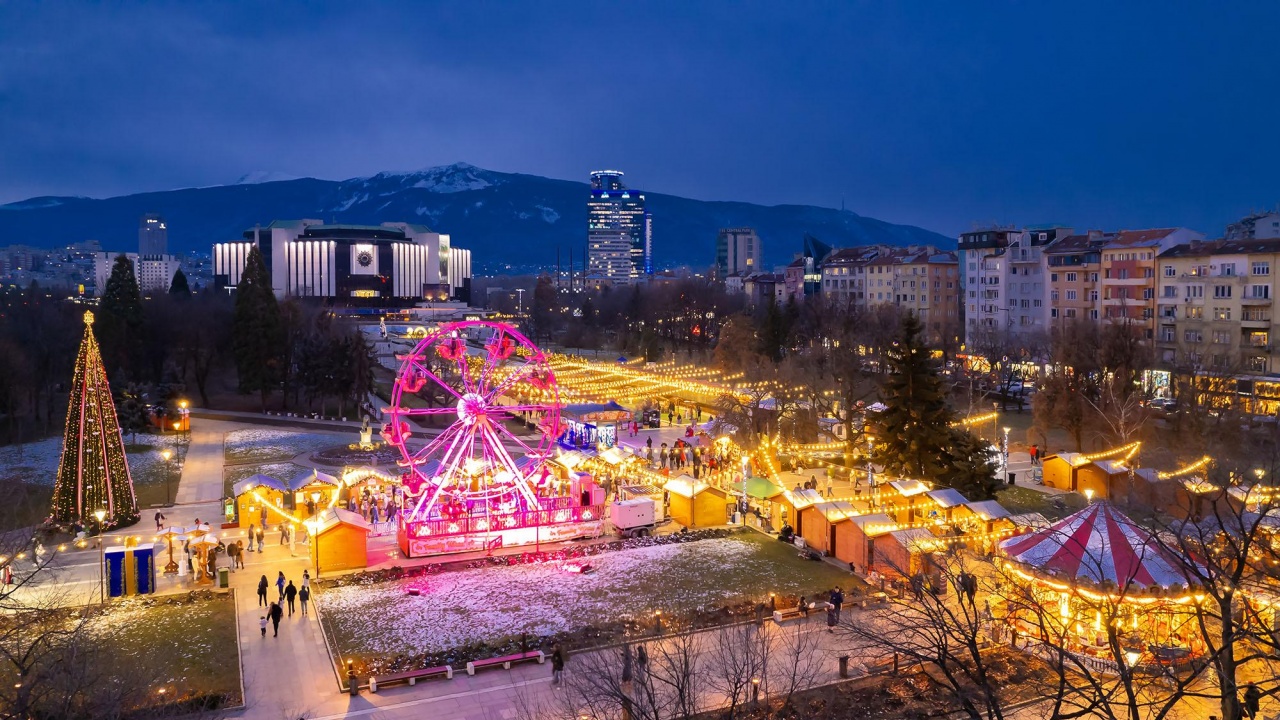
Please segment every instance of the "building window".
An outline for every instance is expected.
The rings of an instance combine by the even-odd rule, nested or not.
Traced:
[[[1175,342],[1175,329],[1172,327],[1162,327],[1160,333],[1160,342]]]
[[[1065,294],[1066,295],[1066,299],[1072,301],[1077,300],[1077,290],[1067,290]],[[1054,295],[1058,294],[1055,291]]]
[[[1255,331],[1249,333],[1248,339],[1250,347],[1261,348],[1266,347],[1269,343],[1269,332],[1265,331]]]
[[[1201,306],[1190,306],[1185,309],[1185,318],[1197,320],[1203,319],[1204,308]]]
[[[1058,318],[1059,314],[1057,308],[1051,308],[1051,318]]]
[[[1242,309],[1242,321],[1266,322],[1270,322],[1270,312],[1269,308],[1261,307],[1246,307]]]
[[[1168,298],[1176,298],[1177,294],[1177,287],[1172,285],[1167,285],[1163,287],[1163,292],[1162,296]]]
[[[1154,298],[1154,288],[1144,288],[1143,293],[1143,299],[1149,300]]]
[[[1248,297],[1258,299],[1268,299],[1269,297],[1270,285],[1260,285],[1256,284],[1249,286]]]
[[[1231,340],[1231,333],[1224,331],[1214,331],[1212,334],[1212,342],[1215,344],[1229,344]]]
[[[1202,342],[1203,338],[1201,331],[1197,330],[1189,330],[1184,330],[1184,342],[1191,343],[1198,343]]]
[[[1232,287],[1228,285],[1215,285],[1213,297],[1216,299],[1232,298]]]
[[[1165,265],[1163,275],[1165,277],[1171,278],[1176,276],[1176,268],[1172,265]]]
[[[1247,370],[1254,373],[1263,373],[1267,372],[1267,358],[1260,356],[1246,358]]]
[[[1270,274],[1269,269],[1269,261],[1256,261],[1251,263],[1251,275],[1260,275],[1265,276]]]
[[[1235,263],[1223,263],[1220,267],[1220,276],[1236,276],[1235,267]]]
[[[1190,285],[1186,287],[1186,298],[1202,298],[1204,288],[1200,285]]]
[[[1214,307],[1213,312],[1215,321],[1229,321],[1231,318],[1231,311],[1230,307]]]
[[[1069,272],[1065,274],[1066,276],[1066,281],[1072,283],[1077,282],[1078,278],[1078,274],[1075,272]]]

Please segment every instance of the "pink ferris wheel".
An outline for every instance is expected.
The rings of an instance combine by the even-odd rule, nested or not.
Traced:
[[[485,321],[447,323],[421,340],[404,356],[393,390],[382,438],[400,450],[404,495],[400,527],[402,545],[412,555],[407,545],[411,540],[498,533],[531,525],[549,524],[541,513],[565,504],[550,496],[543,486],[550,479],[544,463],[551,457],[560,429],[560,403],[554,375],[544,353],[511,325]],[[433,437],[415,438],[414,419],[434,417],[451,418],[449,426]],[[534,423],[537,429],[532,436],[512,430],[516,420]]]

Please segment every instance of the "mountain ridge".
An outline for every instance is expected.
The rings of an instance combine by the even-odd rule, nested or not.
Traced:
[[[375,224],[386,221],[418,222],[451,235],[456,246],[471,249],[476,267],[501,263],[553,265],[558,247],[565,263],[571,248],[578,262],[586,244],[587,183],[526,174],[489,171],[463,162],[411,171],[389,171],[343,180],[292,178],[276,172],[254,171],[227,185],[145,192],[100,199],[70,196],[39,196],[0,206],[0,243],[51,247],[95,238],[111,251],[134,250],[138,217],[147,212],[159,212],[168,223],[171,251],[208,251],[213,243],[237,239],[245,229],[279,219],[316,218],[329,222]],[[801,247],[805,232],[835,246],[875,243],[895,245],[930,244],[953,249],[954,239],[914,226],[891,223],[848,211],[798,204],[764,205],[727,200],[697,200],[642,189],[654,219],[654,254],[657,267],[690,266],[703,269],[714,262],[716,232],[723,227],[754,227],[762,239],[766,267],[787,262]]]

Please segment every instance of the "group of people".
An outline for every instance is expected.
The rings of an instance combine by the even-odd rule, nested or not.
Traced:
[[[293,581],[287,580],[283,571],[279,571],[275,583],[278,594],[277,600],[268,600],[270,584],[266,575],[262,575],[257,587],[257,593],[260,607],[266,608],[266,614],[260,617],[259,623],[262,637],[266,638],[266,632],[269,622],[273,630],[273,637],[278,637],[279,624],[284,616],[286,606],[289,618],[294,615],[296,604],[300,604],[300,615],[308,616],[308,605],[311,598],[311,579],[308,570],[304,569],[300,587],[296,586]]]
[[[394,493],[388,492],[385,488],[376,492],[365,485],[358,497],[352,493],[348,493],[347,509],[352,512],[357,512],[376,529],[381,522],[393,523],[399,510]]]

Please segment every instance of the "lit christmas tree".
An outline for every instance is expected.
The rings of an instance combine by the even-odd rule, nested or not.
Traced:
[[[140,519],[114,403],[93,328],[93,312],[86,312],[84,318],[86,328],[75,365],[64,434],[64,446],[54,487],[52,517],[55,522],[86,524],[100,508],[106,511],[104,526],[111,527],[130,525]]]

